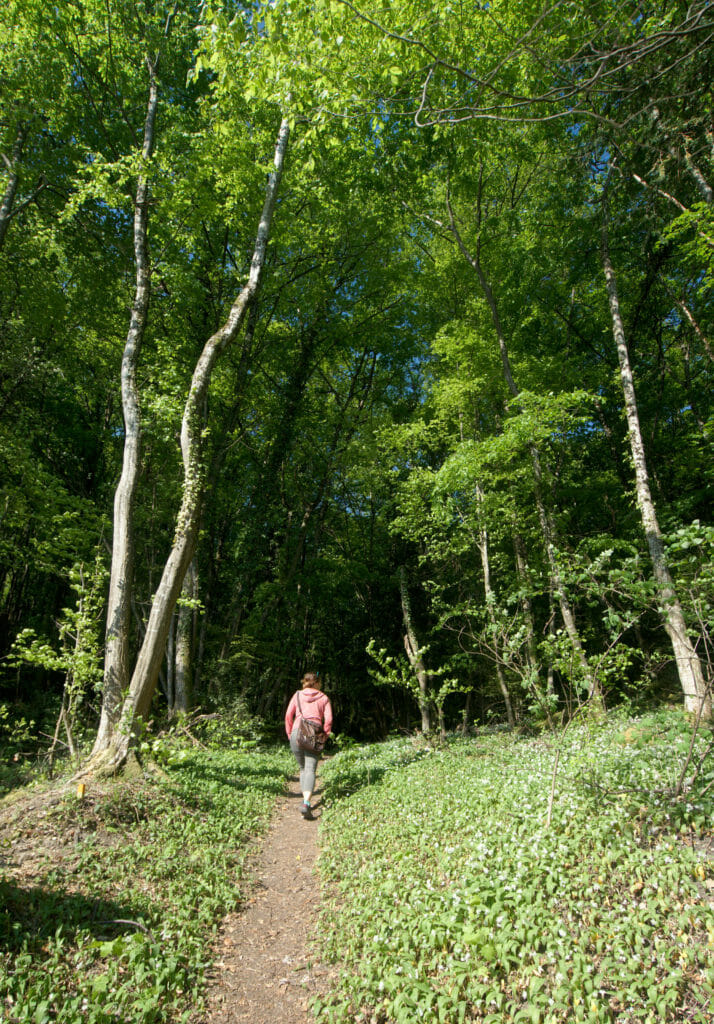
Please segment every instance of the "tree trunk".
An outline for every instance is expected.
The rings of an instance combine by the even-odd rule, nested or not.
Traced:
[[[463,735],[467,735],[470,729],[472,704],[473,698],[473,690],[469,689],[466,694],[466,698],[462,714],[462,721],[461,730]]]
[[[169,717],[173,717],[175,698],[175,681],[176,659],[175,647],[176,645],[176,613],[174,612],[170,626],[167,641],[165,687],[165,691],[166,700],[169,712]],[[161,679],[159,679],[159,685],[161,689]]]
[[[442,743],[446,743],[447,737],[446,722],[444,713],[443,704],[438,704],[438,718],[439,736]]]
[[[403,565],[400,569],[400,590],[403,619],[405,630],[404,642],[406,654],[417,679],[420,694],[419,703],[422,726],[422,731],[425,735],[431,733],[431,728],[428,689],[429,676],[420,653],[419,646],[414,628],[406,577],[406,571]]]
[[[681,299],[675,299],[677,305],[684,314],[687,320],[702,344],[710,362],[714,362],[714,351],[707,336],[704,333],[700,325],[693,315],[688,305]]]
[[[205,608],[199,616],[200,625],[197,630],[196,651],[194,661],[194,671],[191,688],[195,700],[195,695],[201,692],[202,684],[202,672],[204,657],[208,618]]]
[[[238,556],[247,568],[234,592],[227,620],[230,624],[225,630],[219,661],[224,660],[243,620],[248,613],[248,605],[263,574],[268,551],[275,542],[275,533],[272,528],[266,529],[265,524],[270,507],[270,497],[273,483],[278,477],[294,442],[297,417],[305,396],[309,380],[315,365],[315,355],[319,340],[317,331],[313,330],[301,337],[300,350],[284,390],[285,402],[272,434],[270,443],[251,497],[249,518]],[[265,602],[260,617],[260,629],[274,612],[275,606],[282,598],[277,592],[272,599]],[[305,528],[312,512],[309,508],[304,523]]]
[[[689,636],[683,611],[675,590],[668,566],[663,542],[650,489],[645,453],[642,438],[632,372],[620,309],[615,276],[609,252],[607,195],[603,200],[602,240],[601,253],[624,398],[630,444],[635,473],[636,497],[653,566],[655,581],[657,585],[664,626],[672,645],[685,705],[687,711],[707,718],[711,717],[711,697],[704,679],[701,663]]]
[[[702,197],[706,203],[711,205],[714,201],[714,190],[704,176],[700,168],[694,161],[686,145],[686,138],[682,137],[683,145],[682,151],[678,150],[667,128],[663,125],[658,107],[654,106],[652,110],[652,119],[665,140],[671,157],[678,163],[683,163],[697,187]]]
[[[140,473],[140,450],[141,438],[140,405],[137,381],[138,362],[149,310],[151,283],[151,268],[148,249],[149,184],[145,175],[140,173],[136,190],[134,219],[135,291],[128,332],[121,364],[121,385],[124,432],[122,472],[115,492],[111,566],[106,625],[102,707],[99,727],[94,747],[95,752],[106,749],[119,722],[123,698],[129,683],[129,648],[134,547],[133,528],[133,506]],[[154,147],[158,91],[156,65],[147,60],[149,75],[149,97],[145,122],[142,158],[145,163],[151,158]]]
[[[526,655],[531,676],[533,680],[537,679],[539,667],[535,636],[535,628],[533,611],[529,593],[528,569],[524,542],[522,536],[515,531],[512,538],[517,576],[520,584],[520,600],[522,612],[527,629],[526,646]]]
[[[480,522],[478,543],[483,573],[485,599],[488,615],[494,629],[493,640],[494,645],[496,669],[498,684],[504,699],[509,730],[514,730],[516,723],[509,691],[506,681],[500,651],[500,642],[497,630],[497,623],[495,613],[495,595],[491,586],[489,553],[488,546],[488,534],[484,526]],[[476,486],[477,503],[480,509],[483,502],[483,492],[477,481]]]
[[[0,209],[0,251],[3,247],[9,224],[13,214],[13,208],[19,180],[18,169],[22,154],[26,131],[23,125],[19,125],[17,131],[11,159],[2,154],[2,158],[7,168],[8,178]]]
[[[174,692],[173,712],[187,714],[192,708],[192,662],[194,649],[195,627],[195,611],[193,604],[197,595],[197,577],[195,558],[189,567],[184,580],[182,595],[190,603],[179,607],[176,631],[175,652]]]
[[[582,645],[573,610],[565,593],[562,577],[555,553],[554,536],[555,532],[552,518],[547,511],[542,493],[542,472],[538,450],[532,445],[531,454],[534,477],[534,490],[537,509],[548,561],[552,588],[558,602],[562,619],[572,647],[575,659],[587,688],[588,697],[597,699],[601,696],[599,686],[591,671]]]
[[[144,639],[139,652],[126,699],[123,703],[119,724],[102,748],[95,744],[95,756],[89,763],[88,770],[113,770],[123,763],[129,751],[136,743],[150,706],[164,654],[171,618],[189,565],[194,555],[200,518],[204,481],[204,463],[202,447],[205,401],[213,370],[219,358],[239,333],[250,305],[258,289],[265,261],[266,250],[289,138],[288,119],[282,119],[274,152],[274,165],[268,180],[265,199],[256,239],[248,281],[236,298],[224,325],[207,340],[195,367],[184,411],[181,432],[181,446],[184,468],[183,496],[177,519],[173,545],[167,560],[153,601]]]

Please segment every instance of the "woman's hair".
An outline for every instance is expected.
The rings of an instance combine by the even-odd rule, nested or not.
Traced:
[[[313,672],[308,672],[303,675],[301,682],[303,688],[310,687],[317,688],[318,677],[317,673]]]

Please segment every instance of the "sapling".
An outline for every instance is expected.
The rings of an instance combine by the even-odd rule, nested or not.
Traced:
[[[101,620],[103,609],[103,590],[107,573],[101,558],[98,554],[92,566],[77,563],[68,571],[69,585],[75,596],[75,605],[64,608],[57,622],[57,637],[54,641],[40,636],[31,628],[23,629],[14,640],[7,663],[19,667],[27,665],[53,672],[65,672],[60,709],[48,754],[49,766],[51,772],[61,727],[65,729],[67,749],[72,757],[77,757],[75,738],[81,708],[90,694],[97,692],[101,682]]]

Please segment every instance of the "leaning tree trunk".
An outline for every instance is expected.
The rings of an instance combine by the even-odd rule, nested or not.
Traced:
[[[421,655],[419,646],[414,628],[405,570],[403,565],[400,569],[400,591],[403,619],[405,630],[404,642],[406,654],[417,679],[419,690],[419,706],[421,715],[422,731],[425,735],[431,733],[431,725],[429,707],[428,685],[429,677]]]
[[[108,746],[120,718],[123,698],[129,684],[129,646],[134,547],[133,534],[133,506],[140,473],[140,445],[141,439],[140,404],[137,381],[138,361],[149,309],[151,281],[151,268],[148,250],[149,183],[145,175],[140,174],[137,185],[134,217],[135,291],[128,332],[121,364],[121,386],[124,427],[124,444],[121,476],[115,492],[111,565],[106,626],[102,709],[94,751],[101,751]],[[158,91],[156,64],[147,60],[150,83],[142,153],[144,164],[150,160],[154,147]]]
[[[603,200],[602,242],[601,253],[614,336],[619,362],[631,450],[635,473],[636,497],[653,566],[653,572],[658,591],[664,626],[672,645],[686,710],[706,718],[711,717],[711,696],[705,681],[700,660],[689,636],[683,611],[670,574],[663,542],[650,489],[646,460],[639,420],[633,377],[620,309],[615,275],[609,252],[608,235],[608,207],[606,194]]]
[[[152,605],[144,636],[118,726],[104,748],[95,752],[87,767],[88,771],[111,771],[121,766],[138,739],[149,710],[164,655],[169,628],[185,575],[195,550],[200,518],[204,480],[204,463],[202,447],[205,402],[213,370],[219,358],[237,336],[244,322],[247,311],[259,287],[289,136],[289,125],[286,117],[281,123],[274,153],[274,165],[269,177],[247,283],[236,298],[224,325],[207,340],[195,367],[182,419],[181,446],[184,468],[183,496],[177,519],[173,545],[167,560]]]

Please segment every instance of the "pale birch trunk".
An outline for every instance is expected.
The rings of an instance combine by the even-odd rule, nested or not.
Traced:
[[[533,680],[537,679],[539,667],[535,636],[535,626],[532,605],[529,595],[529,587],[528,568],[523,537],[515,531],[512,538],[517,576],[520,582],[521,593],[520,600],[522,612],[527,629],[526,646],[526,654],[529,671]]]
[[[682,299],[675,299],[678,306],[685,316],[690,325],[701,342],[706,353],[710,361],[714,363],[714,350],[711,345],[708,338],[704,333],[700,325],[693,315],[690,309]]]
[[[148,247],[149,185],[146,174],[141,173],[138,180],[135,199],[134,222],[135,291],[121,368],[121,386],[124,433],[122,470],[114,498],[112,553],[106,624],[102,708],[94,752],[106,749],[119,722],[123,699],[129,685],[129,647],[134,548],[133,525],[133,506],[140,473],[140,450],[141,438],[140,405],[137,381],[138,362],[149,310],[151,283],[151,269]],[[149,74],[149,97],[145,122],[142,155],[143,162],[149,162],[154,149],[158,88],[155,65],[147,59]]]
[[[235,400],[228,420],[227,437],[238,426],[244,397],[245,384],[248,377],[256,327],[259,317],[260,306],[257,297],[251,302],[236,368]],[[208,580],[205,587],[206,603],[201,615],[194,661],[194,673],[191,687],[193,694],[200,690],[207,629],[213,608],[210,599],[215,589],[212,584],[217,577],[223,543],[221,538],[215,557],[209,565]],[[223,639],[218,661],[227,659],[229,649],[243,613],[241,601],[241,586],[238,584],[232,597],[228,619],[231,625],[223,631]],[[229,445],[221,445],[215,454],[208,476],[206,492],[209,497],[221,476],[222,468],[229,449]]]
[[[678,163],[683,162],[692,179],[695,183],[702,197],[706,203],[711,205],[714,201],[714,190],[705,177],[701,169],[694,161],[686,145],[686,139],[684,139],[685,144],[681,153],[677,148],[668,131],[662,122],[659,110],[655,105],[652,109],[652,119],[664,138],[671,157]]]
[[[0,207],[0,250],[3,248],[9,224],[13,214],[13,209],[19,181],[18,166],[20,162],[25,138],[25,128],[21,124],[18,128],[11,158],[8,158],[3,152],[2,157],[8,172],[7,182]]]
[[[407,657],[416,677],[419,689],[419,706],[421,715],[422,731],[425,735],[430,733],[431,729],[428,689],[429,676],[423,661],[414,627],[405,569],[400,567],[400,591],[403,620],[405,630],[404,643]]]
[[[16,137],[11,159],[4,153],[0,153],[0,157],[8,170],[8,179],[0,206],[0,251],[4,246],[10,221],[25,208],[34,201],[47,186],[43,176],[40,177],[40,182],[33,192],[19,203],[17,201],[17,192],[20,181],[19,166],[22,159],[22,153],[28,130],[26,125],[20,124],[17,129]]]
[[[620,309],[615,275],[609,252],[607,196],[603,200],[602,245],[601,252],[614,338],[617,350],[628,428],[628,433],[635,474],[636,498],[652,562],[664,626],[672,645],[680,683],[684,696],[684,704],[687,711],[707,718],[711,717],[711,696],[705,681],[700,660],[689,636],[683,611],[677,596],[668,566],[663,542],[650,489],[647,465],[641,432],[633,377]]]
[[[555,532],[552,518],[547,511],[542,494],[542,472],[538,450],[534,446],[530,448],[534,479],[534,492],[539,520],[549,566],[552,590],[557,600],[563,622],[573,650],[574,659],[587,688],[588,697],[598,699],[601,695],[598,683],[592,674],[580,637],[572,607],[565,593],[562,577],[556,558],[554,538]]]
[[[491,585],[488,534],[486,529],[480,521],[479,526],[478,544],[483,575],[485,600],[489,618],[494,628],[493,639],[496,669],[498,685],[504,699],[509,729],[513,730],[516,723],[509,691],[506,681],[500,651],[500,644],[494,607],[495,603],[495,595]],[[483,491],[477,481],[476,488],[477,503],[480,509],[483,502]]]
[[[123,703],[120,722],[101,754],[98,750],[88,765],[88,771],[113,770],[121,765],[138,739],[149,710],[165,650],[170,623],[188,567],[194,554],[199,524],[204,481],[202,442],[205,402],[213,370],[220,356],[238,335],[259,286],[289,138],[288,119],[282,119],[275,148],[273,168],[269,177],[247,283],[236,298],[224,325],[207,340],[195,367],[182,419],[181,446],[184,468],[183,496],[177,519],[173,545],[166,562],[152,605],[143,642],[139,651],[128,694]]]

